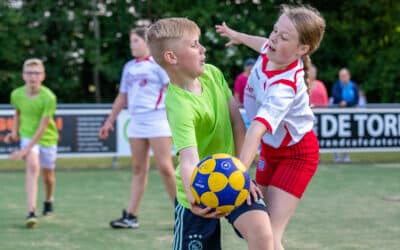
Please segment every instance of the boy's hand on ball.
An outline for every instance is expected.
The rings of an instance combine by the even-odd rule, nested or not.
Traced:
[[[199,216],[210,219],[216,219],[227,216],[230,213],[222,213],[210,207],[207,207],[203,208],[199,206],[199,204],[192,202],[194,203],[191,203],[191,212]]]
[[[193,211],[195,213],[207,218],[219,218],[225,216],[237,207],[243,204],[246,200],[249,193],[249,188],[251,181],[246,168],[237,158],[228,154],[218,153],[206,157],[198,163],[192,173],[190,184],[187,188],[187,192],[190,203],[194,205],[194,199],[200,208]],[[202,209],[205,207],[209,207],[213,208],[212,212]],[[214,213],[214,209],[220,212],[218,213]]]

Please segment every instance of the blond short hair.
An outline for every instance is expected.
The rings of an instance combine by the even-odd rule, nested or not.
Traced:
[[[42,67],[43,71],[45,71],[45,69],[44,64],[42,60],[37,58],[32,58],[25,60],[25,61],[23,65],[23,69],[24,71],[26,67],[33,66],[38,66]]]
[[[163,56],[164,52],[172,48],[172,43],[183,37],[185,35],[197,34],[200,35],[200,29],[197,24],[193,21],[187,18],[167,18],[161,19],[151,25],[147,33],[147,43],[151,53],[156,62],[161,65],[164,65],[165,63]]]

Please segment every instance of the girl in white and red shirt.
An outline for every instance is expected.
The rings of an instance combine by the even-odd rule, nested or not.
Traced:
[[[123,210],[122,217],[110,222],[111,228],[137,228],[139,225],[137,217],[138,208],[146,187],[149,168],[149,154],[150,146],[154,154],[155,163],[160,173],[171,201],[175,200],[175,181],[174,170],[171,155],[171,133],[167,119],[164,102],[164,97],[169,79],[165,71],[154,61],[146,44],[145,40],[146,28],[137,28],[131,31],[130,38],[130,43],[131,53],[136,58],[125,64],[121,79],[119,93],[114,102],[111,113],[100,130],[99,137],[103,139],[107,138],[110,130],[114,130],[113,124],[121,110],[127,106],[129,112],[131,116],[127,132],[129,139],[131,149],[132,161],[132,172],[131,195],[127,210]]]
[[[306,188],[317,168],[319,157],[319,147],[317,138],[312,130],[314,117],[310,107],[308,90],[310,85],[307,72],[311,64],[310,55],[318,48],[323,36],[325,28],[325,22],[319,12],[311,7],[283,5],[278,19],[268,39],[263,37],[249,35],[232,30],[224,23],[215,27],[219,34],[230,39],[226,46],[234,44],[244,44],[261,53],[250,74],[244,97],[244,106],[252,122],[247,132],[240,158],[248,168],[254,159],[261,140],[261,150],[256,172],[256,181],[259,188],[252,186],[250,191],[253,196],[263,195],[270,215],[275,249],[283,249],[281,241],[286,226]]]

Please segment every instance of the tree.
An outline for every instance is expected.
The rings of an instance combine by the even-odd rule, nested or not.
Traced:
[[[184,16],[197,22],[202,31],[201,43],[206,47],[207,61],[221,68],[229,84],[233,84],[234,77],[241,71],[243,58],[256,57],[257,53],[243,46],[224,47],[226,40],[215,33],[214,25],[225,21],[232,27],[241,31],[267,37],[278,15],[279,5],[288,1],[230,0],[221,1],[179,0],[172,1],[156,0],[93,0],[89,1],[69,0],[43,0],[39,1],[27,0],[10,0],[0,2],[0,89],[0,102],[8,104],[10,91],[21,83],[21,63],[28,57],[39,57],[45,61],[47,72],[46,84],[57,94],[60,102],[93,102],[98,101],[111,102],[118,91],[119,80],[123,64],[131,58],[128,43],[129,31],[132,27],[164,17]],[[348,67],[352,73],[352,77],[366,93],[370,102],[400,102],[400,74],[396,67],[400,64],[400,52],[397,48],[400,34],[400,22],[399,18],[400,2],[389,0],[372,1],[368,0],[350,1],[339,0],[333,1],[317,1],[291,1],[309,4],[320,10],[326,20],[327,26],[325,36],[318,51],[311,58],[319,69],[319,77],[330,87],[337,78],[338,70],[342,67]],[[94,76],[99,77],[96,85]]]

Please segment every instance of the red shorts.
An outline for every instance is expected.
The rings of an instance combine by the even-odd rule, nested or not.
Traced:
[[[259,160],[257,164],[256,177],[256,182],[263,186],[274,186],[283,190],[295,196],[300,199],[302,196],[307,186],[317,169],[319,158],[319,147],[318,140],[313,131],[309,131],[298,143],[294,145],[278,149],[262,143],[262,146]]]

